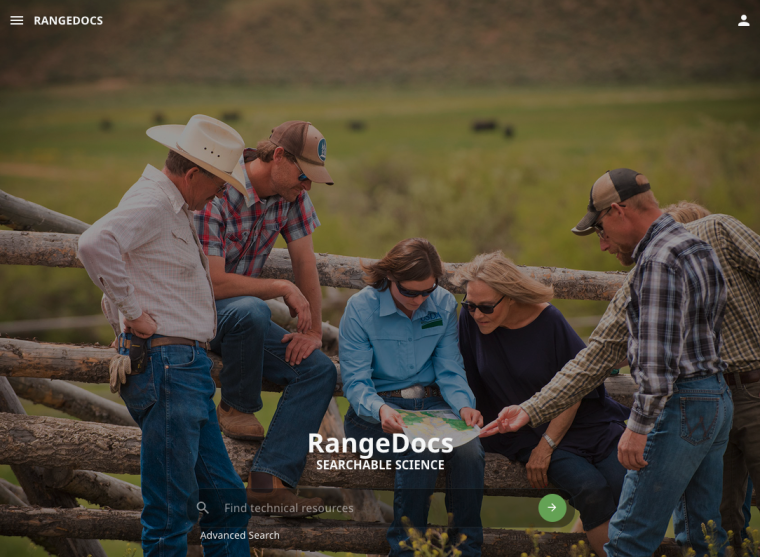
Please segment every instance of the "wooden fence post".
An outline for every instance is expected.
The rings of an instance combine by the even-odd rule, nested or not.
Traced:
[[[44,482],[42,469],[32,466],[15,465],[11,467],[28,498],[31,504],[49,507],[56,507],[71,508],[79,506],[74,497],[47,488]],[[57,554],[61,557],[107,557],[100,543],[96,540],[63,538],[58,540],[53,540],[53,545]],[[0,377],[0,411],[8,413],[26,414],[6,377]]]

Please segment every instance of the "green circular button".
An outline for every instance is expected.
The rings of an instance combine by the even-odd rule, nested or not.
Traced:
[[[562,519],[566,513],[567,507],[565,500],[560,496],[553,493],[542,498],[539,503],[539,513],[542,518],[548,522],[556,522]]]

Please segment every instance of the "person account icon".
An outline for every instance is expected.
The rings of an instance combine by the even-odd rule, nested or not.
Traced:
[[[741,18],[742,20],[739,24],[738,22],[738,26],[743,27],[749,27],[750,25],[750,23],[745,20],[747,20],[747,16],[746,15],[742,15]]]

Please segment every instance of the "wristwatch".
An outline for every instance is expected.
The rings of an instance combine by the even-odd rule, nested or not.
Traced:
[[[555,442],[545,433],[541,436],[545,439],[552,450],[553,451],[557,449],[557,446]]]

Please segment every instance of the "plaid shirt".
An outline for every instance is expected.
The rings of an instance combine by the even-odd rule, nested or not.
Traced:
[[[728,366],[720,359],[720,331],[726,304],[726,286],[720,264],[711,247],[688,232],[669,215],[663,215],[654,222],[632,254],[638,265],[633,273],[626,312],[631,335],[628,344],[628,358],[633,378],[639,386],[639,392],[635,394],[628,428],[637,433],[646,434],[654,427],[654,423],[672,394],[675,381],[680,378],[707,376],[725,371]]]
[[[740,373],[760,368],[760,300],[760,236],[733,217],[717,214],[684,225],[687,230],[712,246],[721,264],[728,288],[726,309],[721,333],[723,340],[720,357],[728,364],[728,371]],[[627,356],[628,335],[625,317],[626,300],[630,297],[630,281],[633,276],[631,272],[613,298],[599,324],[590,337],[588,347],[580,352],[575,359],[567,363],[549,384],[521,406],[529,415],[533,427],[551,420],[602,383],[614,366]]]
[[[697,221],[685,225],[686,229],[712,246],[722,267],[728,290],[726,309],[721,334],[723,343],[721,349],[720,356],[728,365],[728,372],[741,373],[760,369],[760,236],[731,216],[723,215],[711,215]]]
[[[204,210],[195,212],[195,226],[206,255],[225,257],[225,271],[252,277],[259,277],[279,233],[289,243],[312,233],[320,224],[311,200],[304,190],[292,204],[277,194],[265,199],[259,198],[250,181],[244,166],[245,182],[250,201],[234,188],[227,187],[223,198],[215,198]],[[240,161],[241,166],[256,158],[256,149],[245,149]]]

